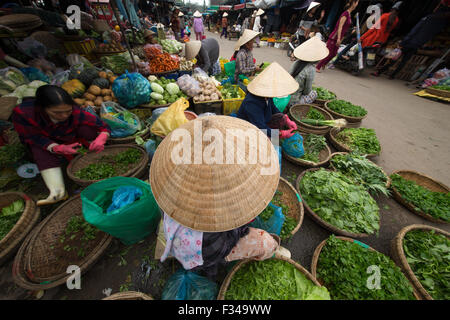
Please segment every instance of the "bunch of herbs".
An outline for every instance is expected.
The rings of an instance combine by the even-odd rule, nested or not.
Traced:
[[[325,120],[325,118],[323,114],[316,109],[312,107],[311,106],[308,112],[305,116],[306,119],[321,120]]]
[[[367,115],[367,110],[366,110],[362,107],[343,100],[332,100],[327,104],[328,108],[337,113],[341,114],[345,116],[356,117],[362,117],[366,115]]]
[[[381,151],[381,147],[378,139],[374,130],[366,128],[345,128],[336,135],[336,140],[341,143],[349,147],[351,151],[361,154],[374,154],[378,155]]]
[[[90,241],[96,239],[99,230],[85,221],[83,217],[76,215],[69,219],[64,232],[59,238],[60,246],[62,246],[63,250],[68,252],[72,251],[77,252],[77,256],[83,258],[86,254],[86,249],[88,246]],[[72,245],[70,244],[78,244],[78,246]]]
[[[2,240],[11,230],[19,220],[25,208],[25,204],[23,200],[20,199],[11,203],[9,206],[3,207],[0,213],[0,240]]]
[[[304,140],[303,144],[305,153],[304,154],[300,159],[303,160],[312,162],[316,163],[320,161],[319,155],[322,150],[326,148],[327,145],[326,140],[324,136],[312,134],[308,134]]]

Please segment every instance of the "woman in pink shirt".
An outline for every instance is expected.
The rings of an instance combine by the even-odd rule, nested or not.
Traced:
[[[204,31],[203,21],[200,12],[196,11],[193,16],[194,16],[194,20],[193,25],[194,31],[196,35],[196,40],[200,40],[201,42]]]
[[[316,69],[317,72],[321,72],[321,71],[327,64],[330,61],[335,57],[342,41],[351,24],[351,13],[355,10],[359,3],[359,0],[350,0],[346,6],[346,10],[342,14],[339,19],[327,42],[327,47],[329,50],[329,55],[324,59],[317,64]]]

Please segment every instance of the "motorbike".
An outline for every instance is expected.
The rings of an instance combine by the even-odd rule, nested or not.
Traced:
[[[341,57],[334,62],[335,67],[349,72],[354,75],[360,75],[364,69],[373,67],[376,63],[376,54],[381,46],[380,42],[372,44],[374,45],[363,48],[363,67],[361,70],[359,67],[358,54],[358,50],[351,55],[351,54],[348,55],[348,59]]]

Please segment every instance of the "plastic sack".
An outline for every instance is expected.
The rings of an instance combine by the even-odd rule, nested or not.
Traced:
[[[205,277],[201,276],[194,272],[180,269],[168,279],[166,284],[163,290],[161,300],[215,300],[217,296],[218,290],[217,284],[211,281]]]
[[[14,91],[18,87],[27,83],[28,83],[28,79],[26,77],[19,69],[12,67],[8,67],[0,70],[0,95],[5,95]]]
[[[229,77],[234,77],[235,73],[236,64],[235,60],[232,61],[224,64],[224,69],[226,73]]]
[[[111,101],[107,101],[102,103],[100,111],[100,116],[103,121],[110,127],[111,131],[111,138],[118,138],[127,137],[132,135],[141,129],[142,126],[139,117],[132,113],[127,110],[116,103]]]
[[[66,71],[61,72],[54,75],[51,80],[51,84],[53,85],[60,86],[69,80],[70,70],[66,70]]]
[[[291,95],[288,95],[284,97],[275,97],[273,98],[273,102],[280,112],[284,112],[284,111],[286,107],[289,103],[291,98]]]
[[[32,58],[45,58],[47,55],[47,47],[40,42],[31,37],[27,37],[22,41],[17,42],[17,48],[23,53]]]
[[[120,209],[137,201],[143,194],[142,189],[132,186],[122,186],[117,189],[114,192],[111,205],[108,208],[106,212],[108,214],[112,212],[121,212],[116,209]]]
[[[282,143],[282,149],[289,155],[293,157],[298,158],[302,157],[304,155],[303,138],[299,133],[295,133],[292,137],[284,139]]]
[[[150,101],[150,95],[152,91],[149,82],[145,77],[138,73],[130,73],[126,72],[120,76],[114,81],[112,86],[112,90],[119,103],[123,106],[127,108],[133,108],[139,105],[147,103]]]
[[[450,77],[450,70],[446,68],[444,68],[439,70],[433,74],[433,78],[438,79],[445,79],[449,77]]]
[[[149,159],[150,163],[156,150],[156,141],[150,139],[145,142],[144,147],[145,148],[147,153],[149,157]]]
[[[169,107],[163,114],[161,114],[151,127],[151,132],[156,135],[161,136],[167,136],[171,132],[176,129],[180,126],[188,121],[184,113],[184,112],[189,106],[189,102],[184,98],[180,98],[172,104]]]
[[[28,63],[29,66],[32,67],[36,68],[40,70],[44,73],[48,75],[48,74],[52,74],[56,71],[56,67],[55,64],[43,58],[38,58],[36,59],[30,60]]]
[[[161,215],[159,208],[154,198],[149,184],[136,178],[126,177],[113,177],[90,185],[81,192],[82,210],[85,220],[99,229],[113,236],[118,238],[126,245],[130,245],[138,242],[152,233],[156,231]],[[114,192],[122,186],[133,186],[141,189],[143,194],[139,199],[128,205],[122,208],[114,210],[106,214],[107,208],[111,205]]]
[[[194,79],[199,80],[201,78],[209,79],[209,77],[207,73],[203,70],[200,68],[198,67],[193,70],[193,75]]]
[[[162,107],[164,108],[159,108],[155,109],[152,113],[151,120],[152,123],[154,123],[160,115],[164,113],[169,107]]]
[[[157,55],[162,54],[163,52],[162,46],[158,44],[146,44],[143,49],[147,58],[148,59],[150,60],[151,59]]]
[[[201,91],[200,85],[198,81],[189,75],[185,74],[177,79],[177,84],[182,91],[189,96],[192,97],[199,95]]]
[[[250,223],[250,227],[261,229],[267,231],[268,233],[275,234],[279,236],[283,225],[285,220],[285,216],[282,212],[282,208],[269,203],[269,207],[273,208],[273,215],[269,219],[265,220],[259,215]]]
[[[26,68],[21,68],[20,70],[28,79],[30,81],[38,80],[43,81],[49,83],[50,81],[49,77],[40,70],[36,68],[32,67],[28,67]]]
[[[390,51],[390,52],[386,54],[385,58],[390,59],[395,61],[396,60],[402,55],[402,53],[401,49],[397,48],[394,49]]]

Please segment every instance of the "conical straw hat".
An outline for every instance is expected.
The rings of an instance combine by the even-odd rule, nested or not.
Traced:
[[[186,43],[185,48],[185,56],[187,60],[191,60],[196,57],[199,52],[201,48],[201,41],[197,41],[190,41]]]
[[[258,9],[257,13],[256,11],[256,16],[260,16],[260,15],[264,14],[264,10],[260,9]]]
[[[325,43],[319,39],[320,38],[315,36],[310,39],[304,42],[294,50],[293,55],[298,59],[304,61],[312,62],[319,61],[327,57],[329,53],[329,49],[327,48]]]
[[[180,16],[180,17],[185,15],[181,12],[180,11],[178,16]]]
[[[238,51],[241,46],[255,38],[259,35],[259,33],[255,31],[249,29],[245,29],[242,35],[239,39],[235,46],[235,51]]]
[[[200,12],[198,10],[192,15],[195,17],[201,17],[202,16]]]
[[[225,12],[223,15],[223,17],[227,17],[228,15],[229,14]]]
[[[249,92],[257,96],[264,97],[274,98],[275,97],[283,97],[291,94],[295,92],[299,89],[299,85],[297,81],[282,67],[277,63],[277,62],[273,62],[267,67],[257,76],[248,84],[247,88]]]
[[[312,2],[309,6],[306,12],[308,12],[315,7],[320,5],[320,3],[318,2]]]
[[[196,230],[206,232],[221,232],[231,230],[247,224],[262,212],[272,199],[277,188],[279,180],[279,162],[277,154],[272,144],[266,135],[259,128],[244,120],[227,116],[206,116],[186,123],[170,133],[159,145],[152,159],[149,179],[154,197],[160,208],[173,219],[184,226]],[[223,153],[223,164],[217,164],[213,161],[207,162],[209,158],[204,155],[210,154],[215,155]],[[178,157],[186,157],[191,160],[193,164],[176,164],[174,154]],[[250,150],[254,154],[265,153],[265,157],[257,156],[254,162],[248,161]],[[246,138],[246,133],[252,133],[256,139]],[[217,138],[217,131],[223,135],[223,142]],[[228,164],[227,158],[235,157],[234,163]],[[235,136],[228,134],[229,130],[243,130],[239,132],[234,131]],[[212,131],[216,132],[207,138],[204,134]],[[214,152],[210,152],[215,141],[217,144]],[[234,147],[225,141],[235,141]],[[189,151],[183,149],[186,145],[191,147]],[[238,164],[238,159],[242,159],[244,164]],[[201,156],[196,163],[196,154]],[[235,150],[227,156],[229,150]],[[236,150],[245,150],[242,154]],[[182,141],[188,141],[185,145]],[[238,148],[241,142],[243,146]],[[190,137],[190,141],[186,137]]]

